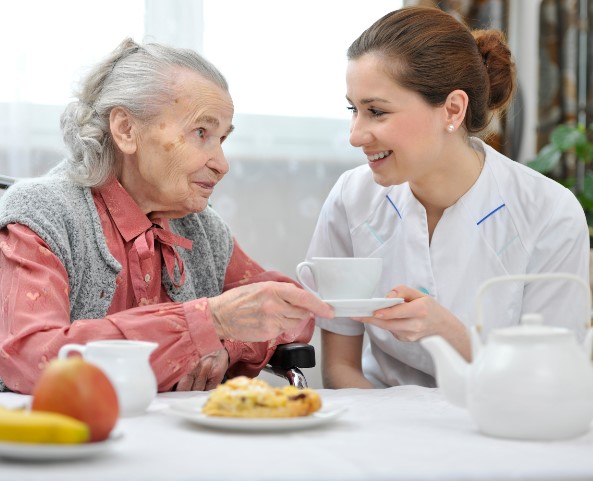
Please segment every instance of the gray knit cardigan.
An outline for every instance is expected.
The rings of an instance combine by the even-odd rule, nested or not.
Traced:
[[[69,279],[70,321],[105,317],[115,292],[116,278],[122,267],[109,251],[90,189],[76,185],[65,176],[61,167],[42,177],[18,181],[0,199],[0,229],[11,223],[24,224],[38,234],[65,266]],[[163,284],[172,301],[182,302],[202,297],[216,296],[222,292],[225,274],[233,248],[232,236],[228,227],[213,209],[209,207],[202,212],[170,221],[171,230],[176,234],[189,239],[193,242],[192,251],[177,248],[183,260],[186,273],[186,280],[182,287],[175,288],[164,265],[162,273]],[[175,276],[179,279],[179,269],[176,265]]]

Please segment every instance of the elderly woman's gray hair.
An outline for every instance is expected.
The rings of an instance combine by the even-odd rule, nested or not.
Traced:
[[[65,144],[70,153],[68,157],[68,173],[73,180],[82,185],[91,187],[101,185],[116,171],[114,148],[111,138],[109,120],[111,110],[115,107],[122,107],[141,121],[148,122],[159,113],[161,106],[173,100],[170,78],[171,69],[177,67],[186,68],[196,72],[226,91],[228,87],[226,80],[214,66],[192,50],[175,48],[153,43],[140,46],[131,39],[125,39],[110,55],[93,68],[81,82],[80,90],[74,94],[78,99],[67,106],[61,117],[61,127]]]

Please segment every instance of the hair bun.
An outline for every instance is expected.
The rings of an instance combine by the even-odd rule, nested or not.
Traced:
[[[503,32],[496,30],[474,30],[473,34],[487,71],[490,82],[490,94],[488,105],[491,110],[495,110],[506,105],[510,99],[515,89],[515,65],[511,57],[511,52],[507,44]]]

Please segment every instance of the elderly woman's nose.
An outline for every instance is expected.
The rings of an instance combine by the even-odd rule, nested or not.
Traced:
[[[207,164],[211,169],[215,170],[219,173],[224,175],[224,174],[228,173],[229,169],[229,164],[223,152],[221,150],[214,155],[210,158]]]

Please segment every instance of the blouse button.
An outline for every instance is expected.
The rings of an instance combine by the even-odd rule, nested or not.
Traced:
[[[145,282],[148,283],[150,282],[151,278],[150,274],[147,273],[144,278]]]

